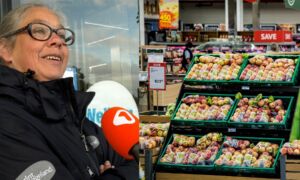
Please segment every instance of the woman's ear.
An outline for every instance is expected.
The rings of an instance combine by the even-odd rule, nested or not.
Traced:
[[[12,62],[12,58],[11,51],[7,44],[5,40],[3,39],[1,40],[0,38],[0,57],[4,64],[11,64]]]

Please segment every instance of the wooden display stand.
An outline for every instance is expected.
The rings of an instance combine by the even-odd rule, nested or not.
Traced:
[[[139,161],[140,165],[145,171],[146,180],[152,179],[153,167],[157,160],[158,159],[161,148],[162,147],[156,147],[156,148],[144,150],[142,153],[140,151],[139,157]],[[155,115],[140,115],[140,122],[145,123],[166,123],[170,122],[170,118],[169,116],[159,115],[161,116]]]
[[[286,159],[286,157],[284,157],[286,162],[285,163],[285,168],[286,174],[285,178],[288,180],[296,180],[300,179],[300,159]]]
[[[161,116],[155,115],[140,115],[140,122],[145,123],[165,123],[170,122],[170,118],[169,116],[159,115]],[[161,147],[158,147],[148,150],[151,151],[151,161],[153,165],[156,161],[157,161],[158,157]],[[142,154],[141,152],[139,158],[140,164],[142,166],[146,165],[145,164],[145,150]]]
[[[160,150],[161,150],[161,147],[155,147],[157,148],[149,149],[150,152],[151,150],[151,155],[152,155],[151,159],[152,165],[155,164],[158,158]],[[145,165],[145,150],[144,152],[139,154],[139,161],[141,166],[144,167]]]

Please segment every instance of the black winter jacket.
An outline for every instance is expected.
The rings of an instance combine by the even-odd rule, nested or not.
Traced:
[[[113,180],[118,179],[134,180],[138,178],[138,164],[134,161],[128,161],[119,156],[110,146],[105,139],[101,129],[92,122],[85,118],[86,108],[94,96],[94,93],[80,92],[74,92],[72,84],[72,79],[62,79],[46,82],[38,82],[13,69],[0,65],[0,180],[22,179],[27,180],[43,179],[72,180],[107,179]],[[83,138],[91,135],[96,136],[101,144],[94,150],[90,147],[86,147],[84,143]],[[107,171],[102,175],[99,175],[99,166],[107,160],[116,167]]]

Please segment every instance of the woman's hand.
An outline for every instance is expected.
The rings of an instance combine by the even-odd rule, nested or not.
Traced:
[[[110,162],[111,161],[105,161],[103,165],[100,165],[100,174],[104,173],[105,170],[112,168],[114,168],[113,164],[112,166]]]

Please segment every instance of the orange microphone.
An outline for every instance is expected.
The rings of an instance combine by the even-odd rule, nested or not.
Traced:
[[[123,108],[119,107],[113,107],[104,112],[101,122],[101,125],[105,136],[107,140],[114,150],[126,159],[130,160],[135,159],[138,163],[138,157],[139,145],[138,147],[139,139],[139,122],[138,118],[127,110]]]

